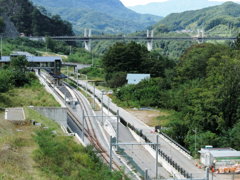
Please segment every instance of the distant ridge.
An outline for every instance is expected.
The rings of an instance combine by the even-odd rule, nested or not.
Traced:
[[[160,16],[164,16],[164,17],[172,13],[178,13],[190,10],[195,10],[204,8],[208,7],[222,4],[222,2],[213,1],[203,0],[169,0],[169,1],[154,3],[150,3],[146,5],[141,5],[129,7],[131,9],[135,11],[136,12],[146,14],[151,14]]]
[[[225,35],[230,33],[235,34],[239,33],[240,23],[240,4],[235,3],[231,2],[227,2],[220,5],[206,8],[199,10],[192,11],[188,11],[181,13],[174,13],[169,15],[163,19],[158,22],[154,27],[155,31],[160,31],[163,27],[169,31],[194,30],[200,29],[204,29],[208,33],[214,35]]]
[[[32,0],[37,6],[42,6],[46,9],[53,14],[58,14],[65,20],[70,21],[73,25],[75,31],[81,31],[85,28],[90,28],[101,33],[114,33],[129,32],[133,32],[144,29],[158,22],[161,18],[157,16],[149,15],[145,15],[139,14],[127,8],[118,0],[57,0]]]

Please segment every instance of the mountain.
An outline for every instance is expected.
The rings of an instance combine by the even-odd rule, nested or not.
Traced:
[[[220,5],[221,3],[221,2],[205,0],[169,0],[167,1],[154,3],[150,3],[146,5],[140,5],[136,6],[128,7],[136,12],[145,14],[146,13],[160,16],[164,16],[164,17],[172,13],[177,13],[186,11],[191,10],[195,10],[205,8],[211,6]]]
[[[43,36],[48,35],[52,36],[69,35],[73,35],[72,27],[70,23],[64,21],[58,16],[49,17],[43,14],[27,0],[0,0],[0,31],[6,36],[11,37],[15,37],[19,35],[19,33],[23,33],[26,35]]]
[[[127,8],[118,0],[57,0],[32,0],[33,3],[39,6],[43,7],[52,14],[59,14],[63,19],[68,21],[72,23],[75,31],[81,31],[85,28],[90,28],[101,33],[114,33],[129,32],[133,32],[144,29],[154,24],[159,21],[161,17],[151,15],[147,15],[139,14]]]
[[[181,13],[175,13],[171,14],[158,22],[154,27],[157,33],[163,29],[167,29],[170,31],[180,31],[184,30],[195,31],[198,29],[204,29],[208,34],[215,35],[226,35],[230,33],[235,34],[239,32],[240,22],[240,5],[236,3],[231,2],[227,2],[220,5],[206,8],[199,10],[192,11],[188,11]]]

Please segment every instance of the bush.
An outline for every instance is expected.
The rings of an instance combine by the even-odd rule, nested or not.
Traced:
[[[34,157],[38,163],[43,171],[50,176],[54,177],[58,179],[94,179],[117,180],[122,179],[122,174],[119,172],[110,172],[109,167],[104,164],[98,157],[94,151],[92,147],[85,148],[75,143],[72,137],[58,136],[52,133],[52,129],[41,130],[37,131],[34,138],[38,145],[39,145],[39,149],[35,150]]]

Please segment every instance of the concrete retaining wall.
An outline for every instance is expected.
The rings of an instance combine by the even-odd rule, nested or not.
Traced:
[[[60,125],[65,126],[63,127],[67,127],[67,108],[55,108],[49,107],[51,108],[43,107],[34,107],[34,110],[38,111],[41,114],[49,118],[50,119],[54,120],[56,122]]]

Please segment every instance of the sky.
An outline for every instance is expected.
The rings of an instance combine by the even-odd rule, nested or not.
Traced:
[[[143,5],[154,2],[160,2],[169,1],[167,0],[119,0],[126,6],[132,6],[139,5]],[[240,0],[208,0],[211,1],[217,1],[222,2],[231,1],[240,2]]]

